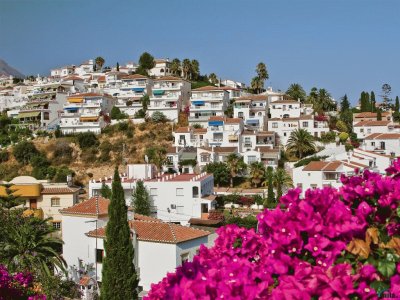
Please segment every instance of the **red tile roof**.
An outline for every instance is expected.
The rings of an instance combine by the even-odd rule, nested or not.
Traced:
[[[130,220],[129,223],[130,228],[135,232],[139,241],[144,241],[160,243],[172,244],[176,244],[187,241],[199,238],[208,236],[210,232],[193,228],[170,223],[166,223],[157,221],[133,220]],[[88,237],[96,237],[105,238],[105,227],[85,233]]]
[[[110,203],[110,200],[102,197],[100,196],[94,196],[94,197],[70,207],[60,210],[60,213],[64,214],[83,215],[97,216],[106,215],[108,214],[108,207]]]
[[[188,127],[180,127],[176,129],[175,132],[178,133],[188,133],[190,132],[190,128]]]
[[[400,133],[375,133],[370,135],[365,138],[366,140],[375,139],[383,140],[388,139],[400,139]]]
[[[391,122],[386,120],[382,120],[380,121],[362,121],[355,124],[354,127],[374,126],[386,126],[390,124]]]
[[[205,128],[194,128],[193,130],[194,134],[205,133],[207,132],[207,129]]]
[[[331,162],[319,161],[312,161],[302,169],[304,170],[302,171],[336,171],[342,164],[342,162],[336,161]]]
[[[71,194],[79,191],[79,188],[63,187],[44,187],[41,192],[43,194]]]
[[[227,118],[225,122],[226,123],[235,124],[239,124],[244,121],[240,118]]]
[[[360,113],[356,113],[354,114],[354,118],[375,118],[377,117],[377,113],[371,112],[364,112]],[[385,116],[387,116],[391,114],[388,112],[382,112],[382,117]]]

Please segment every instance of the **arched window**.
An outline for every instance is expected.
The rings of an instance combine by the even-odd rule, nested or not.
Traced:
[[[192,191],[192,197],[194,198],[198,198],[199,194],[199,188],[197,186],[193,186]]]

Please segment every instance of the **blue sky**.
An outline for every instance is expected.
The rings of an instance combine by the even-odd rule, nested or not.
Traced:
[[[199,59],[202,74],[214,72],[221,77],[230,78],[249,83],[254,74],[256,64],[261,61],[266,62],[270,75],[266,85],[285,91],[290,83],[298,82],[308,91],[314,86],[327,89],[337,99],[347,92],[354,104],[362,90],[374,90],[378,96],[383,82],[392,85],[392,95],[400,94],[399,82],[400,58],[400,0],[394,0],[224,0],[152,0],[0,0],[0,57],[25,74],[48,74],[50,68],[68,64],[78,64],[89,58],[104,56],[107,65],[123,64],[128,61],[137,61],[142,51],[148,51],[156,57]]]

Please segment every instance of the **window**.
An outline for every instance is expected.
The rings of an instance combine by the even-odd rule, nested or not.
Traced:
[[[104,250],[102,249],[96,249],[96,263],[102,263],[104,255]]]
[[[385,147],[385,142],[380,142],[380,149],[383,149],[384,151]]]
[[[272,128],[278,128],[278,123],[277,122],[273,122],[272,124]]]
[[[60,230],[61,228],[61,222],[59,221],[53,221],[52,224],[53,228],[57,230]]]
[[[197,186],[193,186],[192,189],[192,197],[194,198],[198,198],[199,194],[199,188]]]
[[[183,196],[183,188],[176,188],[176,196]]]
[[[157,188],[150,188],[150,196],[157,196]]]
[[[375,146],[375,142],[371,142],[371,146]]]
[[[209,155],[208,154],[207,155],[203,155],[199,156],[201,157],[201,162],[209,162]]]
[[[176,204],[172,204],[170,205],[171,209],[176,209]]]
[[[248,156],[248,162],[249,164],[255,162],[256,162],[256,156]]]
[[[308,127],[308,122],[303,122],[302,125],[304,127]]]
[[[364,129],[360,129],[360,133],[363,133],[364,131]]]
[[[285,138],[287,135],[286,131],[284,134]]]
[[[167,157],[169,164],[172,164],[173,162],[173,156],[167,156]]]
[[[60,198],[56,197],[52,197],[54,198],[51,198],[51,206],[54,207],[59,207],[60,205]]]
[[[49,120],[49,112],[44,112],[43,116],[44,120]]]
[[[185,264],[184,263],[189,261],[189,253],[184,253],[182,254],[181,255],[181,264]]]

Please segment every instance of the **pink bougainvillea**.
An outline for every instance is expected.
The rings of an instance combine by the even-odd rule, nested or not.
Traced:
[[[306,191],[304,199],[300,197],[301,189],[293,189],[280,199],[281,206],[273,210],[266,210],[258,215],[258,232],[231,225],[219,228],[215,245],[211,248],[201,247],[198,255],[158,283],[153,285],[146,299],[320,299],[376,299],[388,295],[400,297],[400,169],[400,159],[387,169],[388,177],[368,171],[356,176],[341,178],[343,185],[340,189],[329,188],[310,190]]]

